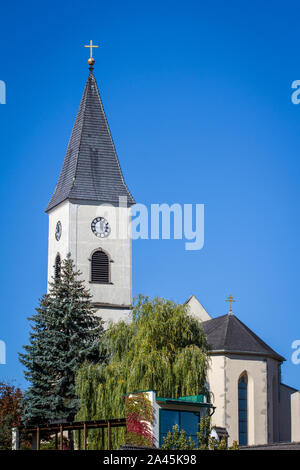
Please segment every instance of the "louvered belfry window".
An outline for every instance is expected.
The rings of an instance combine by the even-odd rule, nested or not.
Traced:
[[[109,259],[106,253],[100,250],[97,251],[92,254],[91,265],[91,281],[93,282],[104,283],[109,283]]]
[[[58,279],[60,277],[61,269],[61,259],[59,254],[58,253],[55,259],[54,273],[55,279]]]

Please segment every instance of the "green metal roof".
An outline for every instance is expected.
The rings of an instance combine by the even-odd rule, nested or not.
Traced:
[[[194,395],[181,397],[177,398],[172,398],[158,397],[157,396],[156,401],[168,404],[168,403],[177,404],[185,404],[191,406],[200,406],[211,407],[212,405],[204,401],[205,395],[203,394],[199,394],[201,395]]]
[[[159,397],[157,396],[155,397],[156,401],[161,403],[168,404],[184,405],[189,406],[201,407],[205,407],[209,408],[213,406],[212,404],[207,402],[205,394],[200,394],[196,395],[193,395],[180,397],[176,398],[164,397]],[[154,392],[156,396],[156,391],[154,390],[144,390],[142,391],[135,391],[130,393],[132,394],[141,393]],[[123,395],[126,396],[126,394]]]
[[[189,396],[179,397],[178,400],[183,401],[196,402],[201,403],[205,403],[204,399],[205,397],[205,395],[201,394],[197,395],[193,395]]]

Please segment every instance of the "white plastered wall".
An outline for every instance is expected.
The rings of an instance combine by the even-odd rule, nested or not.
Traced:
[[[296,391],[298,392],[294,392],[291,396],[291,434],[292,442],[300,442],[300,391]]]
[[[49,213],[49,222],[48,245],[48,286],[51,281],[54,274],[54,270],[55,258],[59,252],[61,259],[65,258],[70,250],[70,205],[68,201],[65,201],[55,208]],[[62,225],[62,231],[60,240],[58,242],[55,238],[55,233],[56,225],[59,220]]]
[[[128,318],[129,308],[132,302],[132,260],[131,239],[128,235],[131,208],[108,206],[110,205],[77,204],[66,201],[49,212],[48,282],[53,277],[55,258],[58,252],[63,259],[70,252],[77,268],[82,272],[82,276],[91,292],[97,313],[106,321],[124,319]],[[111,284],[90,283],[90,262],[91,254],[99,247],[108,254],[110,259],[111,279]],[[100,216],[108,220],[111,228],[111,234],[106,238],[99,238],[94,235],[91,229],[91,223],[93,219]],[[58,221],[62,223],[62,234],[59,242],[55,238],[55,228]]]
[[[160,408],[156,401],[156,392],[154,391],[147,391],[146,394],[152,405],[153,409],[153,420],[152,429],[153,441],[154,447],[159,447],[159,410]]]
[[[188,312],[200,321],[203,322],[211,319],[212,317],[210,316],[202,305],[196,297],[197,296],[191,295],[191,297],[187,300],[185,304],[188,308]]]
[[[246,371],[248,378],[248,445],[267,443],[268,437],[267,398],[267,363],[263,359],[245,355],[232,355],[228,354],[224,355],[211,355],[211,362],[208,373],[208,378],[212,395],[212,402],[216,409],[215,413],[212,418],[212,423],[217,426],[221,426],[226,428],[229,434],[229,446],[235,441],[239,440],[238,427],[238,380],[242,373]]]

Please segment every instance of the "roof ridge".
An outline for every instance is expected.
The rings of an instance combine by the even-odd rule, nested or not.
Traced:
[[[66,150],[65,158],[60,172],[59,177],[52,196],[50,200],[46,209],[46,212],[54,207],[60,203],[52,205],[52,200],[54,203],[56,192],[59,188],[59,185],[64,168],[64,164],[66,160],[67,155],[72,153],[72,146],[71,148],[72,137],[76,138],[75,137],[75,133],[74,135],[76,123],[79,123],[80,131],[80,142],[81,140],[82,130],[84,121],[83,116],[80,116],[79,113],[82,108],[84,102],[86,102],[87,96],[87,86],[90,74],[85,85],[84,91],[80,101],[79,107],[78,107],[75,119],[68,142]],[[74,185],[76,177],[76,171],[78,160],[80,145],[79,145],[77,154],[76,159],[76,164],[73,177],[72,183],[68,192],[69,194],[72,189]],[[84,115],[84,109],[82,113]]]
[[[236,318],[236,319],[249,334],[265,349],[268,351],[272,351],[274,353],[279,356],[279,354],[274,350],[264,341],[257,335],[245,324],[237,317]]]
[[[70,193],[71,192],[75,184],[76,180],[76,174],[77,172],[79,155],[82,141],[82,137],[84,120],[86,109],[88,90],[88,83],[90,79],[91,75],[93,75],[93,74],[92,70],[91,70],[85,86],[84,93],[82,98],[82,102],[84,98],[85,103],[81,120],[80,136],[78,150],[76,158],[76,162],[74,171],[74,175],[72,185],[70,189]],[[75,120],[73,128],[75,127]],[[81,102],[80,105],[81,107]]]
[[[230,317],[234,316],[232,315],[227,314],[226,317],[226,329],[225,333],[224,342],[225,346],[227,344],[227,340],[229,332],[229,329]]]
[[[202,323],[203,330],[207,337],[208,344],[210,345],[212,351],[220,351],[233,353],[236,352],[237,354],[242,352],[272,357],[277,360],[282,362],[286,359],[279,354],[260,338],[235,315],[222,315]]]
[[[208,320],[206,320],[203,322],[201,322],[201,326],[202,325],[205,323],[211,322],[215,320],[220,319],[227,316],[227,314],[223,314],[225,315],[219,315],[221,316],[214,317]]]
[[[97,82],[95,77],[91,71],[91,73],[95,82],[97,94],[99,99],[100,103],[104,116],[104,117],[109,135],[116,155],[117,156],[116,160],[118,165],[121,176],[122,181],[127,190],[132,198],[133,200],[133,197],[126,184],[124,178],[120,164],[117,154],[116,148],[115,145],[114,140],[111,133],[110,128],[106,115],[100,94]]]

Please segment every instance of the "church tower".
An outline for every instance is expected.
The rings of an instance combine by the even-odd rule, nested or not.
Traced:
[[[116,321],[127,317],[132,301],[132,261],[131,238],[128,231],[131,213],[131,207],[135,202],[125,183],[103,107],[98,87],[93,72],[94,60],[92,56],[89,60],[90,70],[74,125],[57,185],[46,210],[49,216],[48,270],[48,284],[52,277],[59,275],[61,261],[70,252],[76,266],[82,273],[83,278],[93,297],[92,301],[97,312],[105,321],[111,320]]]

